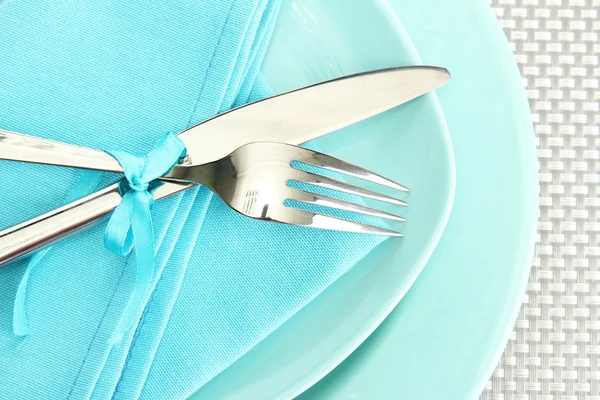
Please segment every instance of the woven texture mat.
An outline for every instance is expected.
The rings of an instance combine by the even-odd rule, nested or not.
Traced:
[[[490,0],[491,4],[510,42],[521,71],[532,111],[537,140],[540,177],[540,210],[536,253],[524,302],[509,342],[493,376],[482,394],[480,399],[577,399],[600,400],[600,333],[599,306],[600,271],[598,260],[600,253],[600,175],[600,110],[600,0]]]

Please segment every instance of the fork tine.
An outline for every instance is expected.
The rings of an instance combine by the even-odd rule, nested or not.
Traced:
[[[363,214],[398,221],[406,221],[406,219],[400,216],[354,203],[327,196],[322,195],[295,188],[293,189],[294,195],[294,200],[303,203],[311,204]]]
[[[315,228],[351,232],[400,237],[404,234],[396,231],[367,224],[360,223],[340,218],[330,216],[323,214],[311,212],[294,208],[294,211],[298,213],[308,221],[311,221],[300,225]],[[296,221],[295,225],[299,225]]]
[[[298,161],[311,165],[323,168],[332,171],[345,174],[372,182],[402,191],[409,192],[408,188],[378,174],[372,172],[359,166],[341,160],[326,154],[303,148],[300,148],[297,154]]]
[[[316,186],[340,191],[349,194],[356,195],[378,200],[392,204],[406,206],[407,203],[399,199],[366,189],[340,181],[320,175],[296,169],[294,170],[295,175],[293,179],[301,183],[307,183]]]

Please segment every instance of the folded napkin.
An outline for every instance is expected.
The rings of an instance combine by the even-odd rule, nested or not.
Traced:
[[[294,314],[383,240],[379,237],[299,228],[255,221],[239,216],[203,187],[157,202],[153,208],[156,266],[150,292],[132,327],[115,346],[111,339],[135,285],[135,257],[120,257],[103,248],[104,223],[57,243],[31,271],[26,301],[30,335],[16,338],[12,329],[13,300],[28,260],[18,260],[0,269],[0,399],[110,398],[183,399],[221,372]],[[148,152],[167,131],[178,132],[217,113],[269,94],[269,88],[258,73],[277,15],[279,0],[165,0],[160,2],[53,0],[34,2],[6,0],[0,6],[0,128],[101,149],[114,149],[140,154]],[[81,175],[79,170],[0,161],[0,230],[59,206]],[[114,182],[120,177],[107,174],[100,186]]]

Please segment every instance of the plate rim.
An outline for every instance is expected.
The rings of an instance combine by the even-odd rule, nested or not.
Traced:
[[[521,76],[506,37],[488,3],[483,0],[454,0],[443,4],[448,9],[470,7],[481,13],[482,19],[472,25],[483,28],[492,39],[493,43],[499,47],[496,53],[501,53],[499,57],[506,68],[504,72],[505,78],[511,85],[507,90],[512,96],[507,95],[503,97],[512,99],[516,104],[512,109],[516,113],[514,125],[519,127],[519,134],[515,139],[519,155],[526,158],[521,163],[527,168],[521,171],[522,177],[516,187],[528,197],[521,203],[520,210],[528,217],[522,221],[524,244],[514,246],[519,253],[518,267],[511,281],[515,288],[509,291],[514,295],[508,297],[501,306],[506,313],[494,336],[498,338],[486,354],[482,355],[484,359],[477,367],[468,387],[463,387],[469,398],[475,398],[480,395],[504,350],[513,328],[522,304],[522,296],[525,292],[531,268],[531,261],[535,254],[539,203],[538,189],[539,181],[536,165],[537,160],[534,127],[526,94],[521,80]],[[368,364],[382,362],[381,350],[394,345],[390,342],[394,337],[394,333],[398,333],[397,324],[402,317],[398,317],[398,321],[391,322],[391,326],[382,326],[384,334],[375,333],[369,340],[367,354],[374,353]],[[360,391],[359,384],[344,384],[357,376],[349,372],[352,377],[338,375],[332,384],[343,388],[346,395],[353,388],[355,394],[358,389],[361,395],[373,395],[367,391]],[[318,389],[328,387],[320,382],[306,394],[324,394]],[[406,29],[410,34],[419,29],[423,36],[432,34],[426,28],[418,27],[415,21],[415,30]],[[386,382],[383,378],[379,380],[373,375],[373,386],[385,386]],[[432,7],[432,0],[425,0],[420,8]],[[431,50],[424,55],[432,59],[437,59]],[[442,93],[440,102],[447,105],[449,101]],[[417,297],[410,292],[418,289],[413,287],[405,298]],[[390,3],[402,3],[397,0],[381,0]],[[359,377],[364,382],[366,375],[364,374]],[[380,352],[375,354],[373,348]],[[470,31],[464,35],[474,33]],[[392,6],[396,15],[396,9]],[[299,399],[305,399],[302,395]],[[399,308],[403,306],[403,301]]]

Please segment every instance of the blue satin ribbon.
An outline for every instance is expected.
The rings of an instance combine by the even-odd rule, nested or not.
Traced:
[[[107,249],[121,256],[127,256],[135,249],[136,273],[136,281],[135,286],[113,335],[113,344],[119,343],[130,328],[141,310],[151,285],[154,272],[154,260],[155,254],[151,208],[155,200],[149,190],[151,182],[166,174],[186,153],[185,144],[175,135],[166,133],[148,156],[139,156],[116,150],[107,150],[119,163],[123,169],[128,185],[121,201],[109,220],[105,234],[104,243]],[[47,248],[36,253],[31,259],[21,280],[15,297],[13,313],[13,331],[16,336],[25,336],[29,333],[26,315],[26,295],[29,278],[32,270],[52,248]],[[65,203],[71,202],[92,192],[99,184],[104,174],[99,171],[85,171],[66,197]]]
[[[155,256],[151,210],[154,200],[153,196],[149,191],[149,186],[151,182],[164,175],[185,156],[186,150],[184,143],[175,135],[166,133],[148,156],[138,156],[122,151],[105,151],[117,159],[123,170],[128,183],[128,189],[108,222],[104,242],[107,249],[121,256],[128,256],[134,249],[137,273],[135,286],[113,336],[113,344],[121,341],[125,333],[129,330],[143,306],[146,297],[150,288],[154,272]]]
[[[26,297],[29,278],[34,267],[39,264],[46,254],[50,251],[52,247],[48,247],[35,253],[31,258],[19,285],[15,296],[13,312],[13,331],[16,336],[26,336],[29,332],[26,314]],[[104,173],[100,171],[95,171],[90,170],[83,171],[80,177],[76,183],[71,189],[65,198],[65,203],[69,203],[85,196],[93,192],[102,180]]]

